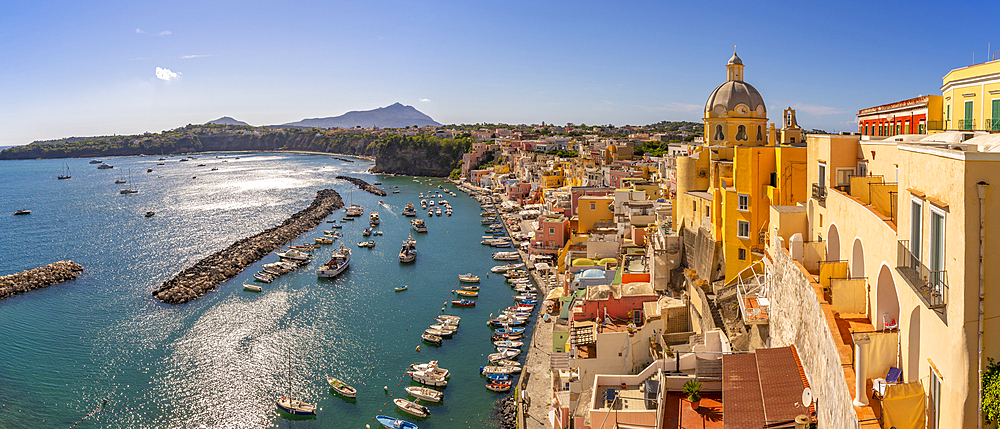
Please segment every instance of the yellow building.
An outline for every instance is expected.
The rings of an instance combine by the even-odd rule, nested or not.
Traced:
[[[740,271],[762,257],[768,234],[767,228],[771,204],[788,205],[806,201],[806,150],[803,146],[802,131],[796,122],[794,109],[784,110],[782,129],[776,133],[773,124],[768,128],[765,102],[758,91],[743,80],[744,65],[735,52],[727,65],[727,81],[715,89],[706,102],[704,117],[706,137],[704,145],[696,147],[691,156],[677,158],[677,196],[673,211],[675,229],[683,227],[690,230],[707,229],[715,241],[721,242],[727,283],[733,280]]]
[[[947,130],[973,130],[1000,131],[1000,60],[992,61],[952,70],[943,77],[942,91],[944,99],[944,116]]]
[[[609,226],[614,226],[614,213],[613,208],[614,200],[614,196],[595,196],[585,195],[578,198],[577,214],[578,220],[576,234],[586,234],[594,228],[596,224],[603,224]]]

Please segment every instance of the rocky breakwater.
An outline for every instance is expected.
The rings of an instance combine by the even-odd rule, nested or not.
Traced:
[[[387,196],[386,192],[372,185],[361,179],[352,177],[344,176],[336,176],[337,179],[345,180],[350,182],[354,184],[361,189],[373,194],[380,196]]]
[[[256,235],[238,240],[227,248],[203,259],[162,284],[152,295],[161,301],[173,304],[185,303],[198,298],[213,289],[218,285],[236,276],[247,267],[316,226],[335,210],[344,206],[339,193],[329,189],[319,190],[313,202],[306,208],[294,214],[283,222]]]
[[[495,421],[499,422],[501,429],[515,429],[517,426],[517,405],[514,395],[508,395],[496,403],[492,414]]]
[[[46,287],[66,281],[75,279],[83,270],[83,266],[71,261],[60,261],[45,266],[10,275],[0,277],[0,300],[5,298],[32,290]]]

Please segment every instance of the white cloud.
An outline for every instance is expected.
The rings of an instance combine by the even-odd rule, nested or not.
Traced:
[[[145,31],[142,30],[138,28],[135,29],[135,30],[137,34],[145,34]]]
[[[671,112],[691,113],[698,112],[704,109],[704,105],[686,103],[676,102],[669,102],[662,106],[654,107],[654,110],[659,110]]]
[[[826,115],[841,114],[846,112],[838,108],[826,106],[813,105],[809,105],[800,103],[794,103],[791,107],[797,111],[801,111],[808,114],[820,116],[822,115]]]
[[[166,81],[169,81],[178,77],[179,73],[176,73],[166,68],[156,67],[155,76],[159,79]]]
[[[210,57],[210,55],[202,55],[196,54],[194,55],[187,55],[180,57],[183,59],[199,58],[206,57]]]
[[[430,102],[431,100],[426,98],[422,98],[420,99],[419,100],[419,101],[424,102]]]
[[[159,36],[164,36],[172,34],[170,31],[166,30],[158,33]]]

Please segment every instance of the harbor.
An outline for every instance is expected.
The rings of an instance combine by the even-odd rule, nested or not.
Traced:
[[[15,272],[34,268],[39,260],[73,259],[87,268],[76,280],[4,300],[0,317],[9,329],[12,347],[0,351],[5,389],[0,392],[0,404],[22,412],[0,412],[0,425],[9,427],[72,426],[104,400],[108,402],[79,425],[175,428],[203,425],[210,427],[376,427],[375,415],[384,415],[414,422],[422,428],[501,427],[494,414],[497,401],[515,394],[490,391],[480,369],[496,351],[489,315],[514,304],[513,292],[502,275],[490,272],[490,267],[512,263],[492,259],[499,249],[481,244],[480,203],[460,192],[446,196],[455,213],[451,216],[419,216],[429,231],[417,234],[402,213],[406,203],[419,203],[419,194],[456,189],[446,180],[402,176],[382,177],[365,174],[369,161],[347,163],[320,155],[272,154],[203,154],[201,158],[228,157],[227,168],[191,179],[189,163],[166,163],[152,175],[134,179],[144,192],[121,197],[108,171],[83,168],[70,160],[74,180],[43,182],[32,196],[0,187],[5,199],[32,209],[32,216],[7,216],[3,222],[19,222],[1,239],[7,248],[21,247],[25,252],[4,254],[4,266]],[[342,237],[314,251],[313,261],[266,283],[255,282],[253,275],[281,259],[273,251],[199,299],[179,305],[162,304],[149,293],[176,273],[238,240],[277,225],[312,202],[318,190],[330,188],[347,197],[354,185],[334,178],[345,173],[401,191],[382,197],[354,190],[353,201],[365,209],[362,220],[342,223],[343,209],[333,211],[323,222],[292,240],[289,245],[311,244],[327,230],[341,231]],[[410,364],[435,360],[451,371],[444,393],[441,403],[418,402],[429,409],[431,416],[422,420],[398,410],[392,400],[408,397],[406,386],[420,386],[405,373]],[[461,327],[438,348],[422,342],[421,336],[441,314],[461,316]],[[442,314],[442,304],[458,297],[450,291],[462,289],[457,277],[468,272],[481,278],[475,308],[449,307]],[[276,409],[275,400],[286,394],[290,377],[294,398],[317,406],[317,416],[301,420]],[[318,279],[316,272],[342,243],[352,249],[350,267],[334,278]],[[46,174],[65,161],[23,161],[18,175]],[[419,255],[410,263],[399,262],[400,245],[412,234]],[[119,167],[141,170],[157,158],[108,158]],[[333,377],[357,389],[356,398],[346,398],[332,390],[326,377]],[[372,211],[379,211],[381,236],[362,237]],[[56,247],[14,245],[57,238],[67,245]],[[355,247],[364,238],[379,243],[372,250]],[[261,292],[245,291],[244,284],[260,285]],[[286,170],[302,171],[292,180]],[[152,209],[157,215],[148,219],[142,215]],[[46,312],[44,321],[29,315]],[[61,201],[50,197],[65,192]]]

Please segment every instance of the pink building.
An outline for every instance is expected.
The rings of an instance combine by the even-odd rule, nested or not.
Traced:
[[[522,201],[528,198],[530,194],[532,187],[530,183],[514,183],[507,185],[506,190],[507,197],[512,200],[517,201]]]
[[[536,254],[549,254],[556,255],[563,247],[568,239],[569,227],[569,220],[563,216],[549,217],[542,217],[538,219],[539,227],[535,232],[535,236],[532,240],[530,245],[529,252]]]
[[[603,320],[606,315],[612,319],[632,320],[636,312],[641,312],[644,302],[656,301],[659,297],[650,284],[643,282],[639,283],[628,283],[612,285],[601,285],[587,287],[585,298],[580,312],[575,313],[574,321],[585,321],[594,320],[599,317]]]

